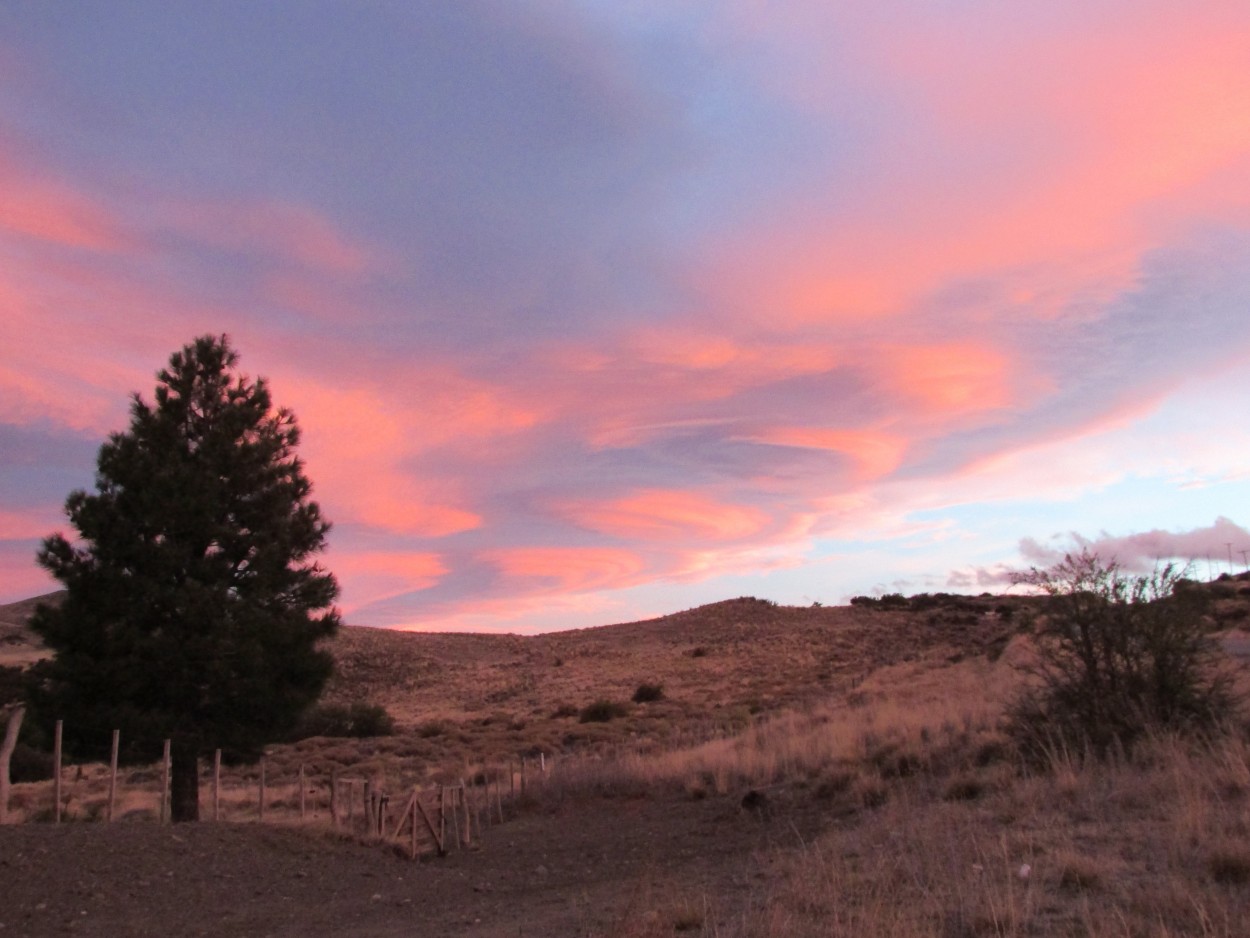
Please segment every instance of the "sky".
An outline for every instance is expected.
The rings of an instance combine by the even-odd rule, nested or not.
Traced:
[[[1250,563],[1250,5],[1238,2],[922,0],[716,0],[459,0],[455,2],[184,0],[7,0],[0,8],[0,603],[55,589],[33,558],[44,535],[69,530],[62,506],[70,490],[92,487],[99,444],[127,425],[130,394],[148,398],[169,354],[201,334],[229,334],[246,374],[264,377],[304,431],[300,452],[331,531],[323,563],[338,576],[346,622],[409,629],[533,632],[641,619],[745,594],[801,606],[889,592],[1003,590],[1008,574],[1088,545],[1138,569],[1178,557],[1206,578]]]

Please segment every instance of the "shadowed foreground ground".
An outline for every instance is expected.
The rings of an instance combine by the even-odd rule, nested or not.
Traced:
[[[727,798],[702,801],[656,799],[584,803],[523,817],[490,831],[483,849],[415,863],[382,849],[308,832],[252,824],[160,826],[150,822],[27,824],[0,828],[0,934],[36,937],[71,934],[119,938],[146,936],[362,936],[366,938],[421,935],[518,936],[600,935],[632,930],[631,918],[670,916],[693,929],[739,914],[767,877],[765,859],[776,846],[795,844],[800,827],[793,819],[762,821]],[[703,908],[704,895],[737,896],[732,909],[721,899],[710,913]]]

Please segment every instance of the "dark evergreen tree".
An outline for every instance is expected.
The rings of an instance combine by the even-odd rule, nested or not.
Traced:
[[[66,512],[78,535],[77,544],[58,533],[44,540],[37,560],[66,586],[61,606],[40,606],[30,623],[55,655],[41,665],[31,702],[46,719],[64,718],[67,748],[92,756],[108,747],[112,728],[120,728],[126,758],[156,759],[166,738],[172,739],[172,816],[175,821],[198,819],[198,758],[218,746],[242,760],[257,757],[264,744],[284,736],[317,698],[332,669],[331,656],[317,644],[338,628],[336,580],[310,558],[323,549],[329,525],[309,497],[311,486],[295,453],[300,434],[293,414],[273,407],[265,381],[236,373],[237,356],[225,336],[202,336],[173,355],[159,375],[153,406],[134,395],[128,432],[112,434],[99,453],[95,494],[80,490],[67,497]]]

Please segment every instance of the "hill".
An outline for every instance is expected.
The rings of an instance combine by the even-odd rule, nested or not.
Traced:
[[[59,591],[5,605],[0,605],[0,666],[25,666],[47,655],[47,650],[38,637],[27,627],[27,621],[39,604],[46,602],[58,602],[61,595]]]

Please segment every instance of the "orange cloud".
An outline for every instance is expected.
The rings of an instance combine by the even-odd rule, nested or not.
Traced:
[[[954,415],[969,412],[992,410],[1011,404],[1012,396],[1008,383],[1009,370],[1007,358],[1000,352],[987,346],[963,343],[944,345],[888,348],[883,355],[892,387],[909,397],[929,413]]]
[[[600,503],[583,502],[566,506],[562,512],[581,526],[617,537],[634,538],[651,542],[668,542],[689,539],[730,539],[745,538],[761,532],[770,522],[769,516],[757,509],[718,502],[698,493],[679,490],[650,489],[618,499]]]
[[[872,148],[873,164],[857,173],[851,190],[839,178],[803,177],[804,188],[774,200],[775,215],[746,232],[736,232],[704,256],[713,258],[699,276],[699,285],[750,322],[861,324],[900,313],[950,283],[991,277],[1039,297],[1042,316],[1089,295],[1133,286],[1142,254],[1154,248],[1170,226],[1194,222],[1194,208],[1220,218],[1235,204],[1240,222],[1250,214],[1244,171],[1250,138],[1250,26],[1244,8],[1220,3],[1195,8],[1144,4],[1108,15],[1081,8],[1041,19],[1018,5],[897,17],[880,8],[853,12],[826,4],[794,5],[784,17],[749,6],[737,6],[729,41],[785,49],[791,67],[763,69],[755,76],[821,123],[844,117],[845,98],[829,91],[858,81],[897,116],[861,143]],[[841,55],[828,55],[826,39],[850,30],[858,40]],[[837,192],[836,209],[822,195]]]
[[[566,591],[580,591],[619,588],[636,582],[647,566],[643,558],[637,554],[624,549],[592,547],[528,547],[483,552],[482,557],[495,565],[507,576],[520,579],[541,581],[545,587]]]
[[[409,432],[406,415],[389,397],[368,388],[329,388],[298,378],[282,377],[274,397],[288,404],[297,414],[304,432],[304,457],[315,473],[318,496],[337,520],[356,522],[399,533],[439,537],[476,528],[482,521],[477,514],[459,505],[457,493],[401,467],[416,445]]]

